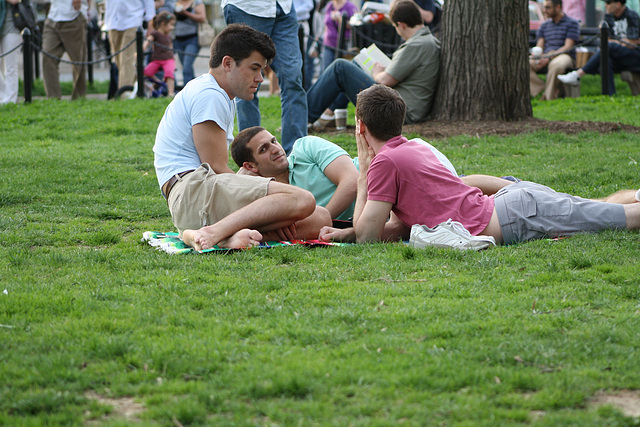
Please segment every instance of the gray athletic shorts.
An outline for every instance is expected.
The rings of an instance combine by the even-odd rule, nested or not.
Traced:
[[[168,203],[174,225],[181,232],[187,229],[198,229],[204,226],[213,224],[223,218],[258,199],[267,195],[268,185],[272,178],[267,178],[244,175],[238,175],[230,173],[216,174],[205,162],[196,170],[178,179],[170,191]]]
[[[557,192],[550,188],[533,182],[522,181],[505,187],[495,194],[495,207],[498,217],[505,244],[520,242],[536,239],[557,237],[561,235],[569,235],[582,232],[596,232],[606,229],[626,229],[626,221],[623,205],[595,201]]]

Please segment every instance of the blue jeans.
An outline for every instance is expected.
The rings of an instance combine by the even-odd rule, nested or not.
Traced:
[[[197,35],[181,41],[177,40],[173,40],[173,48],[178,51],[186,52],[188,54],[182,53],[178,53],[178,56],[183,68],[183,85],[186,85],[189,81],[195,78],[193,65],[200,48]]]
[[[320,76],[316,82],[309,90],[307,94],[307,100],[309,108],[308,121],[311,123],[318,119],[325,109],[331,107],[331,109],[340,108],[346,108],[346,103],[340,99],[351,101],[355,106],[357,95],[359,92],[375,84],[374,79],[357,65],[344,59],[336,59]]]
[[[337,56],[335,48],[328,46],[324,45],[323,47],[322,54],[322,67],[321,69],[323,73],[331,64],[336,58]]]
[[[617,43],[608,42],[609,56],[609,62],[608,60],[609,70],[608,83],[609,95],[615,94],[614,73],[625,71],[633,71],[640,72],[640,49],[631,49]],[[600,50],[598,50],[581,69],[588,74],[597,74],[600,70]]]
[[[311,87],[314,71],[314,58],[309,57],[309,52],[312,45],[313,41],[309,35],[309,23],[305,21],[306,22],[299,22],[299,28],[303,28],[302,29],[305,35],[303,42],[304,51],[303,64],[303,86],[306,91]]]
[[[233,5],[227,5],[224,9],[225,20],[227,24],[236,23],[244,23],[257,30],[268,34],[272,39],[276,47],[276,55],[271,65],[278,78],[281,91],[282,125],[282,132],[281,143],[287,154],[291,151],[294,143],[297,139],[307,135],[307,102],[304,89],[302,85],[302,56],[300,51],[298,35],[298,22],[293,5],[290,14],[285,14],[278,3],[275,18],[263,18],[250,15]],[[261,119],[258,95],[252,101],[246,101],[236,98],[236,103],[238,110],[238,126],[240,130],[259,125]]]

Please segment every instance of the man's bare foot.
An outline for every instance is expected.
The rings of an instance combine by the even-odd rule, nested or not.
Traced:
[[[245,248],[256,246],[260,243],[262,236],[257,230],[245,229],[240,230],[226,239],[218,240],[210,226],[205,226],[198,230],[184,230],[182,233],[182,240],[188,245],[199,251],[210,249],[217,245],[222,248],[228,248],[232,249]]]
[[[243,248],[248,248],[253,247],[259,245],[262,239],[262,234],[256,230],[248,229],[243,229],[233,234],[231,237],[230,237],[219,242],[218,245],[219,247],[236,249]]]

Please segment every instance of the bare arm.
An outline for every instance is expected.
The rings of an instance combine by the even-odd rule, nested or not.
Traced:
[[[195,6],[195,13],[190,12],[184,9],[181,13],[183,14],[194,21],[200,23],[202,23],[206,22],[206,18],[205,5],[203,4],[199,4]]]
[[[358,175],[358,171],[347,154],[336,158],[324,169],[324,173],[330,181],[334,183],[337,187],[332,197],[325,207],[331,213],[331,217],[335,218],[345,211],[353,202],[356,197],[356,190]]]
[[[152,35],[147,35],[143,44],[143,51],[147,51],[150,45],[155,39]]]
[[[418,8],[422,17],[423,21],[428,24],[432,22],[435,16],[433,12],[422,9],[419,5]]]
[[[385,67],[383,67],[380,63],[376,63],[372,70],[372,74],[374,79],[376,83],[383,84],[387,86],[392,87],[396,86],[400,82],[385,71]]]
[[[385,225],[382,237],[382,240],[387,241],[408,240],[410,236],[410,228],[405,225],[393,212],[391,212],[389,221]]]
[[[216,173],[235,173],[228,167],[228,156],[226,136],[226,132],[213,121],[206,121],[195,125],[192,128],[194,143],[199,156],[202,163],[208,163]]]
[[[624,45],[624,44],[628,45],[633,48],[634,47],[640,45],[640,39],[633,39],[623,38],[619,41]],[[610,41],[619,42],[616,40],[612,40]]]
[[[575,45],[575,41],[571,39],[567,38],[563,46],[556,50],[554,50],[547,52],[547,56],[548,54],[552,54],[555,56],[559,55],[568,51]]]
[[[354,215],[354,228],[357,242],[362,243],[382,240],[385,226],[393,205],[389,202],[366,200],[357,221]],[[366,181],[364,185],[366,189]]]
[[[356,128],[356,138],[360,170],[357,182],[357,192],[356,203],[353,222],[357,242],[360,243],[381,240],[386,223],[391,211],[392,204],[388,202],[375,201],[367,200],[367,173],[371,162],[375,154],[373,149],[368,143],[365,136],[360,131],[360,121],[357,119]]]
[[[508,180],[493,176],[486,175],[480,174],[472,174],[460,178],[463,183],[471,187],[475,187],[480,189],[484,195],[492,195],[496,193],[505,186],[513,184],[513,182]]]

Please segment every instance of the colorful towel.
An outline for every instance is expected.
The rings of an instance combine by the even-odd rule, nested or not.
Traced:
[[[159,250],[172,254],[207,253],[213,252],[216,253],[227,253],[245,249],[232,249],[215,247],[211,249],[204,250],[199,252],[184,243],[177,232],[162,232],[148,231],[143,233],[142,241],[146,241],[152,246]],[[316,247],[341,246],[350,245],[347,243],[333,243],[321,242],[318,240],[297,240],[293,241],[271,241],[262,243],[255,248],[261,249],[282,246],[288,246],[299,245],[307,247]]]

